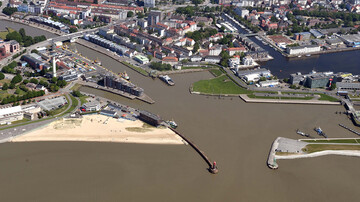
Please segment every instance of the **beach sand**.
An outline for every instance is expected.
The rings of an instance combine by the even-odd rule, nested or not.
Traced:
[[[14,137],[11,142],[45,141],[81,141],[110,142],[133,143],[158,144],[184,144],[181,138],[168,128],[159,128],[153,127],[139,120],[133,121],[122,119],[116,119],[102,115],[95,114],[97,115],[87,115],[80,118],[68,118],[55,121],[41,128],[30,131],[22,135]]]

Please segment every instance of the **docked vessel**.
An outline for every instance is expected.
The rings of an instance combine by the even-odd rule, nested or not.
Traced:
[[[126,71],[123,73],[119,73],[119,76],[124,79],[129,81],[130,79],[130,78],[126,72]]]
[[[296,133],[302,136],[309,137],[310,137],[310,135],[300,131],[301,130],[297,129]]]
[[[178,126],[175,121],[172,120],[172,121],[169,120],[165,122],[171,127],[171,128],[176,129]]]
[[[320,127],[316,128],[313,129],[317,132],[317,134],[326,138],[327,138],[326,134],[324,133]]]
[[[159,75],[159,78],[166,83],[171,86],[175,85],[174,81],[167,75]]]

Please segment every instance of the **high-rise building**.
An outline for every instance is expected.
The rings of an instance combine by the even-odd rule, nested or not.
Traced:
[[[162,20],[162,15],[161,11],[151,11],[148,16],[148,26],[157,24],[158,23]]]
[[[155,7],[155,0],[144,0],[144,7],[151,7],[151,8]]]

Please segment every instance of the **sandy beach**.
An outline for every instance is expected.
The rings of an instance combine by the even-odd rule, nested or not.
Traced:
[[[116,119],[102,115],[96,115],[87,115],[80,118],[68,118],[55,121],[41,128],[30,131],[22,135],[13,138],[11,142],[45,141],[69,141],[110,142],[133,143],[156,144],[184,144],[181,138],[168,128],[155,128],[139,120],[133,121],[122,119]]]

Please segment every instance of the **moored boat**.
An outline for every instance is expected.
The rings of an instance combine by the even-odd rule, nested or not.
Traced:
[[[175,85],[174,81],[167,75],[159,75],[159,78],[166,83],[171,86]]]

